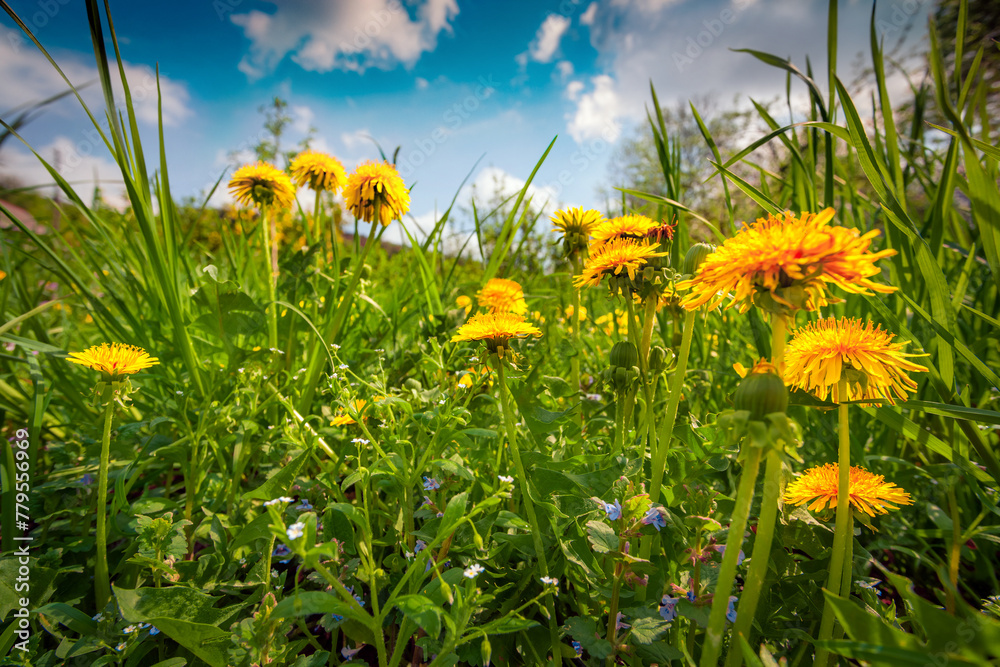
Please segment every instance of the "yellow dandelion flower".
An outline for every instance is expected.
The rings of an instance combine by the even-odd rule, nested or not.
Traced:
[[[291,176],[296,185],[300,187],[307,186],[316,192],[325,191],[336,193],[344,184],[346,180],[346,173],[342,164],[338,159],[325,153],[310,150],[306,150],[298,154],[291,163]]]
[[[67,358],[70,362],[86,366],[102,373],[105,381],[120,381],[124,376],[136,373],[159,363],[158,359],[150,356],[141,348],[131,345],[116,343],[109,344],[103,343],[99,346],[93,346],[82,352],[71,352]]]
[[[349,415],[346,410],[342,409],[331,421],[331,425],[338,426],[349,425],[357,423],[354,418]],[[357,399],[352,402],[353,411],[360,416],[368,402],[363,399]],[[361,418],[365,419],[368,417],[364,416]]]
[[[2,270],[0,270],[0,280],[2,280],[6,278],[7,274]]]
[[[525,321],[521,315],[509,312],[488,312],[475,315],[459,328],[456,334],[452,337],[451,342],[474,341],[483,341],[490,352],[495,352],[502,358],[511,338],[517,338],[531,335],[540,336],[542,332],[536,327]]]
[[[877,229],[861,235],[858,230],[828,225],[835,213],[831,207],[816,214],[804,213],[798,217],[789,212],[779,217],[770,215],[744,227],[704,259],[693,279],[679,283],[678,287],[692,290],[681,302],[684,307],[692,310],[707,303],[712,307],[719,305],[731,291],[735,298],[727,307],[737,305],[743,313],[754,303],[765,303],[768,297],[785,307],[812,310],[839,300],[827,295],[827,285],[831,283],[850,293],[868,294],[869,289],[878,292],[891,292],[897,288],[874,283],[869,278],[880,273],[874,262],[897,253],[891,249],[873,253],[869,249],[872,239],[879,235]]]
[[[460,308],[464,309],[467,315],[471,311],[472,307],[472,300],[469,296],[461,295],[456,298],[456,305]]]
[[[571,305],[567,305],[564,310],[565,319],[572,320],[574,312],[574,307]],[[586,307],[581,305],[579,314],[577,318],[580,321],[585,321],[587,318],[587,314],[588,312]]]
[[[580,287],[586,285],[597,286],[603,277],[620,275],[624,270],[631,279],[635,280],[636,272],[642,268],[650,258],[664,256],[666,253],[656,251],[657,246],[653,244],[641,244],[628,239],[614,239],[596,248],[592,248],[590,257],[586,260],[582,274],[574,279],[574,286]]]
[[[581,207],[557,210],[550,218],[554,225],[553,231],[560,232],[564,237],[573,234],[578,234],[588,238],[594,227],[602,223],[603,215],[598,211],[593,209],[585,210]]]
[[[384,225],[388,225],[392,220],[401,218],[409,210],[410,196],[404,182],[393,165],[387,162],[379,163],[367,162],[358,166],[348,178],[344,190],[345,204],[355,217],[368,222],[372,222],[375,214],[375,201],[380,200],[379,221]]]
[[[644,239],[651,232],[659,228],[659,224],[653,220],[645,216],[637,214],[630,214],[608,219],[592,230],[592,239],[590,247],[592,252],[598,247],[614,239],[631,239],[635,240]]]
[[[785,351],[785,379],[790,387],[797,387],[825,401],[829,394],[833,402],[884,398],[894,405],[894,397],[906,401],[908,392],[916,391],[917,385],[905,372],[927,372],[927,368],[909,361],[906,357],[927,356],[902,352],[905,342],[893,343],[894,335],[869,322],[862,324],[861,320],[844,318],[838,320],[831,318],[811,323],[796,330]],[[846,399],[839,396],[838,382],[843,378],[848,381],[849,395]]]
[[[898,505],[910,505],[913,501],[909,494],[891,482],[885,482],[883,475],[876,475],[859,466],[851,466],[849,476],[849,501],[853,508],[872,517],[898,509]],[[800,505],[808,502],[809,511],[817,511],[837,507],[839,467],[837,463],[829,463],[809,470],[800,477],[788,485],[784,498],[785,502]]]
[[[240,167],[232,176],[229,183],[229,191],[236,201],[245,206],[257,205],[258,207],[275,205],[280,208],[290,208],[294,205],[296,191],[292,182],[286,173],[265,162],[258,162]]]
[[[493,312],[510,312],[521,315],[528,311],[522,288],[516,281],[499,278],[492,278],[486,284],[476,295],[476,299],[481,307],[487,308]]]

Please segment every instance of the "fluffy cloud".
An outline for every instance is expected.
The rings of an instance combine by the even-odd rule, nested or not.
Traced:
[[[67,90],[67,84],[47,59],[17,31],[0,26],[0,90],[4,90],[3,111],[35,103]],[[148,66],[123,62],[124,67],[137,117],[142,123],[157,124],[157,82],[155,70]],[[82,56],[78,58],[61,58],[59,64],[71,83],[77,87],[92,83],[80,92],[95,116],[102,117],[103,99],[95,66]],[[162,97],[164,125],[175,126],[193,113],[188,104],[190,98],[186,85],[161,75],[159,81]],[[113,69],[112,74],[117,103],[120,108],[124,108],[124,94],[120,83],[116,78],[117,70]],[[67,104],[77,105],[77,101],[68,101]]]
[[[230,20],[241,28],[251,43],[249,50],[239,64],[239,69],[253,80],[269,74],[287,55],[305,70],[323,72],[337,69],[362,72],[370,67],[389,69],[401,63],[409,68],[425,53],[436,48],[438,35],[443,31],[450,31],[450,22],[459,12],[457,0],[424,0],[417,5],[414,19],[398,0],[348,0],[318,3],[313,0],[270,0],[277,7],[272,14],[255,10],[230,16]]]
[[[603,73],[591,79],[592,90],[581,94],[584,87],[580,82],[574,81],[567,85],[566,96],[577,103],[575,112],[568,115],[568,130],[576,142],[599,138],[612,142],[620,136],[621,130],[620,122],[623,117],[630,116],[618,93],[615,79]]]
[[[538,30],[535,38],[529,47],[529,53],[532,60],[542,63],[550,62],[558,49],[562,37],[570,25],[570,18],[555,14],[549,14]]]

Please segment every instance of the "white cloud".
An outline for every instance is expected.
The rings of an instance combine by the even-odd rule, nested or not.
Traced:
[[[429,87],[429,83],[427,79],[420,77],[416,77],[415,82],[416,88],[419,90],[424,90]]]
[[[0,90],[4,90],[3,107],[0,112],[41,101],[67,89],[66,83],[44,56],[17,31],[0,26]],[[124,68],[136,114],[140,121],[155,125],[157,121],[157,83],[155,70],[149,66],[124,62]],[[96,117],[103,117],[103,101],[96,68],[82,58],[61,58],[59,65],[72,84],[78,87],[93,82],[80,93]],[[161,75],[159,81],[162,96],[163,122],[169,126],[177,125],[193,113],[188,104],[190,98],[186,85]],[[113,68],[112,73],[117,105],[124,109],[123,89],[117,79],[117,70]]]
[[[583,13],[580,17],[580,23],[583,25],[591,25],[593,21],[598,8],[598,2],[592,2]]]
[[[570,61],[562,60],[557,63],[557,69],[561,80],[564,81],[568,78],[573,75],[574,71],[573,65]]]
[[[373,146],[371,141],[372,133],[370,129],[366,128],[353,131],[341,133],[340,138],[345,147],[350,151],[355,150],[359,148]]]
[[[418,2],[414,19],[398,0],[347,0],[317,3],[313,0],[269,0],[277,8],[270,14],[255,10],[231,16],[231,21],[240,27],[251,43],[238,68],[252,81],[269,73],[287,56],[307,71],[328,72],[336,69],[362,72],[370,67],[390,69],[401,63],[410,68],[423,53],[436,49],[438,35],[443,31],[451,31],[450,22],[459,12],[457,0],[425,0]]]
[[[500,168],[493,166],[482,168],[472,182],[461,189],[457,200],[462,203],[470,203],[474,197],[478,206],[482,203],[496,199],[498,201],[517,194],[524,188],[526,181],[511,174]],[[552,187],[532,184],[528,188],[525,198],[532,197],[532,206],[545,210],[550,209],[558,202],[558,192]]]
[[[612,143],[621,135],[620,119],[634,114],[629,113],[619,96],[615,79],[604,73],[591,79],[593,89],[589,92],[580,94],[584,86],[578,82],[571,82],[567,87],[566,96],[576,101],[577,105],[575,112],[567,116],[570,135],[579,143],[589,139],[601,138]]]
[[[528,48],[532,60],[542,63],[550,62],[558,49],[562,37],[570,25],[570,20],[566,17],[551,13],[544,21],[538,30],[535,39]]]
[[[585,87],[585,83],[575,80],[568,83],[565,90],[565,96],[569,99],[575,101],[578,99],[580,94]]]
[[[308,134],[309,130],[313,127],[313,121],[316,115],[309,106],[303,105],[299,105],[290,107],[292,117],[291,128],[303,134]]]

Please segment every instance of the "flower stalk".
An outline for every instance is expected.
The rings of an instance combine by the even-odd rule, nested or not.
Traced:
[[[113,397],[114,388],[109,385],[104,397],[107,401],[104,412],[104,420],[100,458],[97,503],[96,532],[95,594],[97,610],[103,610],[111,597],[107,551],[107,491],[110,450],[110,435],[113,417],[115,401]]]
[[[850,447],[847,406],[848,388],[847,380],[842,378],[837,385],[840,399],[838,407],[838,434],[839,438],[838,457],[838,487],[835,530],[826,590],[835,593],[841,593],[845,578],[849,583],[850,577],[852,540],[851,536],[853,520],[849,503],[850,457]],[[818,639],[824,641],[832,639],[835,620],[832,606],[828,600],[825,601]],[[818,648],[814,663],[815,667],[821,667],[827,664],[829,652]]]
[[[511,455],[518,475],[518,481],[525,508],[531,528],[533,542],[542,577],[549,577],[549,570],[540,527],[532,500],[528,488],[528,478],[522,462],[516,438],[516,423],[510,401],[510,397],[506,382],[504,361],[496,356],[501,404]],[[545,600],[550,636],[553,664],[557,666],[561,665],[561,654],[559,630],[556,620],[554,604],[551,596],[547,596]]]

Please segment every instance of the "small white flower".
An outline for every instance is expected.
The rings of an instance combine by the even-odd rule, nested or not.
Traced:
[[[239,373],[244,373],[245,369],[242,367],[241,366],[238,370]]]
[[[514,480],[512,476],[509,476],[499,475],[499,479],[501,482],[510,483],[512,484]]]
[[[337,344],[331,344],[331,346],[330,347],[335,350],[335,351],[340,349],[340,346]]]
[[[338,367],[339,369],[344,370],[348,369],[350,367],[346,364],[340,364]]]
[[[272,569],[271,572],[272,579],[273,578],[277,578],[279,575],[278,571],[276,569]]]
[[[102,613],[98,613],[92,617],[92,620],[99,622],[103,620],[103,618],[104,618]]]
[[[177,390],[176,393],[178,395],[183,395],[183,391],[179,390]]]
[[[129,634],[133,632],[135,632],[136,628],[135,626],[131,625],[130,625],[123,629],[123,633]]]
[[[364,438],[359,437],[352,439],[351,443],[365,445],[369,444],[369,440],[368,440]]]
[[[288,527],[287,532],[288,538],[291,540],[295,540],[302,536],[304,532],[305,525],[301,522],[297,522]]]
[[[413,559],[415,554],[414,553],[409,551],[405,551],[404,553],[405,559],[409,560]]]
[[[485,570],[483,566],[477,563],[470,566],[464,570],[464,576],[467,578],[473,579]]]
[[[273,425],[269,425],[268,428],[268,430],[273,430],[274,428],[274,426]]]
[[[553,577],[541,577],[540,580],[543,584],[555,586],[558,586],[558,579]]]
[[[116,650],[120,652],[121,651],[123,651],[126,646],[126,642],[122,642],[117,645]]]
[[[478,362],[478,360],[479,360],[477,356],[473,356],[468,360],[471,362]]]

